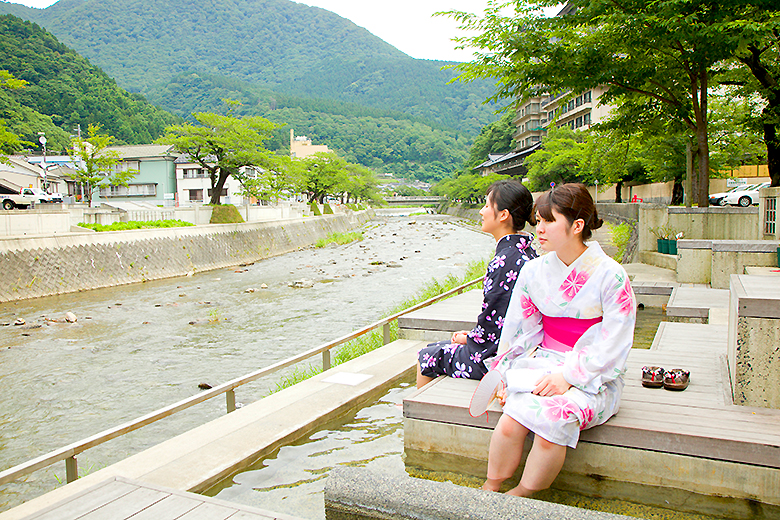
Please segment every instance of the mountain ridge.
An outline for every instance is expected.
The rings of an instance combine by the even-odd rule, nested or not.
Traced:
[[[0,12],[12,10],[44,27],[104,70],[126,89],[144,94],[168,82],[178,74],[195,70],[242,80],[288,95],[335,100],[379,108],[402,111],[474,136],[486,124],[496,119],[492,107],[482,105],[494,88],[488,82],[458,83],[448,84],[455,74],[440,69],[453,62],[414,59],[348,20],[327,10],[285,0],[160,0],[62,0],[45,9],[37,9],[0,2]]]

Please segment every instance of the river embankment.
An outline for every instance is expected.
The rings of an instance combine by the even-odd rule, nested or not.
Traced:
[[[373,210],[353,213],[264,222],[93,233],[76,233],[43,237],[20,237],[0,240],[0,303],[180,276],[253,262],[299,249],[337,232],[346,232],[361,226],[373,217]]]

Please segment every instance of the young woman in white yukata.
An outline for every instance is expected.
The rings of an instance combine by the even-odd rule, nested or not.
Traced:
[[[526,187],[516,180],[502,180],[494,183],[487,189],[485,206],[479,211],[482,218],[482,231],[493,235],[496,241],[496,252],[487,269],[483,283],[483,305],[475,327],[470,331],[456,331],[449,340],[430,344],[418,353],[417,388],[442,375],[480,380],[488,370],[486,362],[495,357],[498,347],[498,341],[508,305],[518,273],[526,262],[538,256],[532,246],[533,235],[521,231],[526,224],[535,225],[533,214],[533,197]]]
[[[493,368],[500,371],[506,386],[498,392],[503,405],[503,413],[491,438],[487,478],[482,489],[498,491],[502,482],[512,476],[520,464],[525,439],[530,430],[534,433],[534,443],[525,464],[520,482],[509,494],[526,496],[550,486],[563,465],[567,447],[576,447],[580,431],[603,423],[618,411],[627,357],[632,346],[636,312],[636,301],[624,268],[605,254],[596,242],[587,242],[602,224],[588,190],[582,184],[563,184],[540,196],[536,204],[537,236],[541,249],[549,253],[527,263],[521,271],[513,291]]]

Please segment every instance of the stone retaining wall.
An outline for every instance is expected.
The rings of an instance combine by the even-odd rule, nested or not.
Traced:
[[[4,302],[178,276],[256,261],[305,247],[335,232],[345,232],[358,227],[372,218],[374,212],[365,211],[357,213],[258,223],[227,224],[177,228],[138,230],[0,240],[0,302]]]

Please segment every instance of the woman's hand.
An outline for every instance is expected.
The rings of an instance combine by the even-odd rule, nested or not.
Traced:
[[[465,344],[467,343],[468,331],[458,331],[452,334],[451,343]]]
[[[506,390],[506,386],[502,383],[498,387],[496,391],[496,397],[498,398],[501,405],[502,406],[505,404],[507,396]]]
[[[561,373],[554,373],[542,377],[537,383],[536,387],[532,393],[537,395],[548,396],[560,395],[566,392],[572,385],[567,382]]]

